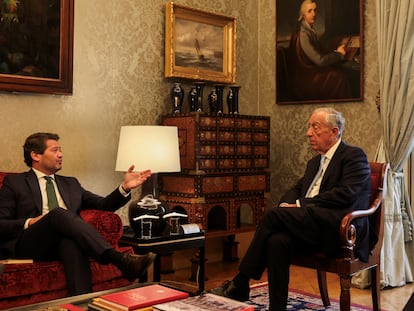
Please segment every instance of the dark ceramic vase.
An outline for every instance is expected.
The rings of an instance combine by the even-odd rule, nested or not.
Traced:
[[[204,111],[203,106],[203,92],[205,84],[204,82],[196,82],[195,85],[196,90],[197,94],[197,98],[196,102],[195,111],[202,112]]]
[[[151,236],[154,237],[161,236],[163,232],[166,227],[166,221],[162,218],[166,210],[158,200],[154,199],[152,195],[147,195],[140,201],[133,201],[129,206],[129,217],[130,225],[134,231],[137,237],[141,237],[141,226],[142,222],[138,218],[144,215],[157,216],[157,219],[151,219],[152,224],[151,231]]]
[[[208,96],[208,100],[209,108],[210,113],[216,113],[217,111],[217,95],[216,90],[212,90],[209,94]]]
[[[197,91],[195,86],[191,86],[191,88],[188,94],[189,110],[191,112],[192,112],[196,111],[197,95]]]
[[[238,100],[240,86],[230,86],[230,89],[227,96],[228,113],[231,114],[237,114],[239,113],[239,109]]]
[[[222,114],[223,112],[223,97],[224,85],[220,84],[215,85],[215,86],[217,97],[216,111],[218,114]]]
[[[173,113],[181,113],[182,111],[182,107],[184,95],[184,91],[180,83],[174,83],[173,87],[171,90],[171,100],[173,108]]]

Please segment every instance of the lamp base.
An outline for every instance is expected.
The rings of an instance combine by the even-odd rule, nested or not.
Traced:
[[[134,231],[137,237],[142,237],[142,220],[140,216],[146,215],[149,216],[156,216],[156,219],[149,219],[151,223],[151,237],[157,237],[162,236],[164,231],[166,228],[166,222],[163,216],[165,213],[165,208],[161,205],[159,201],[155,199],[152,195],[146,195],[143,199],[139,200],[135,200],[130,203],[128,212],[129,216],[130,225]],[[147,221],[150,217],[146,217]]]
[[[158,175],[157,173],[153,173],[141,186],[141,195],[140,199],[141,199],[147,195],[150,194],[152,194],[154,198],[159,198],[159,186]]]

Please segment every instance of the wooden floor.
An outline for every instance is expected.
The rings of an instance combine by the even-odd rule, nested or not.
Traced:
[[[401,287],[381,290],[381,309],[388,311],[398,311],[403,309],[406,303],[414,291],[414,283]],[[208,290],[221,284],[224,280],[232,278],[237,273],[238,262],[216,262],[206,264],[206,272],[207,280],[204,287]],[[315,270],[292,266],[291,271],[291,277],[289,287],[318,295],[319,291],[317,283]],[[189,268],[185,269],[176,270],[175,273],[163,274],[162,281],[176,286],[196,291],[197,287],[197,283],[188,281],[192,274]],[[371,307],[372,306],[370,289],[365,289],[351,288],[351,302]],[[330,298],[339,299],[340,288],[339,287],[339,280],[337,276],[333,274],[328,274],[328,285]],[[267,279],[266,272],[260,281],[252,281],[251,284],[265,282]]]

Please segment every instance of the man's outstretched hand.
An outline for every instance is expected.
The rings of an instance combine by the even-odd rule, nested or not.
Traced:
[[[129,191],[142,185],[151,175],[151,171],[147,170],[139,172],[135,172],[133,171],[135,166],[131,165],[126,173],[125,172],[123,183],[122,182],[122,187],[125,191],[129,192]]]

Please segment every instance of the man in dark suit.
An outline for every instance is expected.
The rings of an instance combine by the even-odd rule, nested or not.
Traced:
[[[304,176],[280,200],[278,206],[266,210],[249,247],[239,267],[239,273],[230,281],[210,291],[217,294],[239,300],[249,300],[249,278],[259,279],[267,267],[268,273],[270,310],[286,310],[288,291],[290,259],[291,255],[312,250],[319,250],[333,256],[338,252],[340,221],[345,214],[351,211],[364,208],[369,205],[370,193],[370,167],[365,153],[361,148],[348,145],[341,140],[345,121],[340,112],[330,108],[315,109],[310,118],[307,134],[311,148],[319,154],[308,162]],[[362,260],[366,260],[369,252],[368,237],[368,220],[364,219],[356,224],[358,234],[357,241],[358,249],[354,252]]]
[[[24,161],[31,168],[28,172],[17,174],[10,174],[5,177],[0,192],[0,259],[9,258],[32,258],[36,261],[61,260],[64,266],[69,294],[73,295],[91,292],[92,288],[89,259],[92,258],[101,263],[105,264],[112,263],[120,269],[124,276],[132,280],[143,275],[155,258],[155,254],[151,253],[141,256],[118,252],[110,245],[94,227],[84,222],[80,216],[80,211],[86,209],[94,209],[110,211],[114,211],[126,204],[131,198],[130,190],[139,186],[152,174],[149,170],[141,172],[133,172],[134,166],[130,167],[119,187],[106,197],[102,197],[85,190],[80,184],[76,178],[63,176],[55,174],[62,168],[63,156],[58,135],[49,133],[36,133],[27,138],[24,145]],[[50,179],[51,187],[46,186]],[[47,187],[52,193],[48,192]]]

